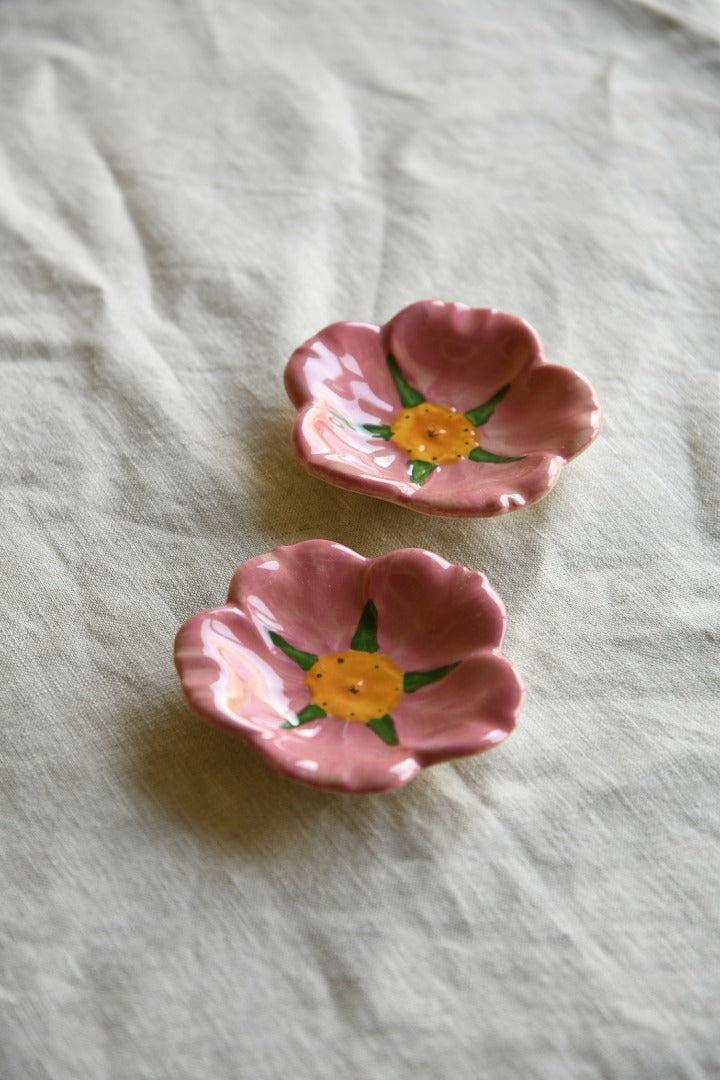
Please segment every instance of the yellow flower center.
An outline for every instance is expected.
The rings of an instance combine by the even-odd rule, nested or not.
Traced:
[[[466,416],[450,407],[430,402],[425,402],[404,410],[396,415],[391,425],[392,441],[413,460],[420,460],[439,465],[448,464],[469,456],[478,443],[476,430]]]
[[[315,704],[331,715],[343,720],[364,723],[387,714],[398,705],[403,695],[403,672],[388,656],[355,650],[348,650],[343,652],[323,656],[306,672],[305,683]]]

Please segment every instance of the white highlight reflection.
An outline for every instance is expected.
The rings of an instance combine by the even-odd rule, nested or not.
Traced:
[[[418,770],[418,762],[413,758],[408,758],[390,767],[389,771],[397,776],[403,782],[409,780]]]
[[[281,624],[271,610],[264,602],[261,598],[255,595],[249,595],[246,601],[247,608],[255,623],[263,628],[267,627],[277,631],[281,630]]]
[[[282,680],[269,664],[244,646],[220,620],[212,619],[203,624],[201,633],[204,654],[214,662],[218,669],[218,677],[210,688],[216,708],[231,720],[262,733],[272,732],[273,726],[269,721],[272,716],[289,717],[292,713]],[[256,712],[262,714],[266,710],[268,715],[265,723],[250,714]]]

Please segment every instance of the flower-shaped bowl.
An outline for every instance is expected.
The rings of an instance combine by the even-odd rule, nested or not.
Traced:
[[[333,484],[409,506],[423,513],[464,517],[488,517],[534,503],[550,491],[563,465],[579,454],[600,433],[601,409],[591,384],[572,369],[546,362],[539,336],[526,322],[510,314],[438,301],[420,301],[403,309],[382,327],[354,322],[332,323],[294,351],[285,370],[286,390],[299,412],[293,431],[293,449],[308,472]]]
[[[506,621],[504,605],[481,573],[451,564],[426,550],[402,549],[372,560],[329,540],[311,540],[250,559],[233,575],[226,604],[194,615],[180,628],[175,645],[175,662],[191,708],[206,719],[251,743],[273,768],[292,779],[323,788],[359,793],[378,792],[404,785],[423,767],[489,749],[503,740],[515,726],[524,693],[521,677],[500,652]]]

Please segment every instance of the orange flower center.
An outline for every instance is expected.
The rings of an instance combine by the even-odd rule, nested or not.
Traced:
[[[387,714],[398,705],[403,695],[403,672],[388,656],[355,650],[348,650],[320,657],[306,673],[305,682],[314,703],[338,719],[364,723]]]
[[[420,460],[439,465],[448,464],[467,457],[478,444],[476,430],[466,416],[450,407],[430,402],[425,402],[404,410],[396,415],[391,425],[392,441],[413,460]]]

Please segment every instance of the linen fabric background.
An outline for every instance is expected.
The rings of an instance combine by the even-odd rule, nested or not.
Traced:
[[[720,1075],[718,892],[718,344],[720,6],[716,0],[471,0],[371,2],[6,0],[0,6],[0,425],[3,858],[0,1075],[11,1080],[279,1079],[696,1080]],[[311,791],[278,778],[242,743],[205,725],[187,710],[171,660],[175,630],[194,612],[223,602],[232,572],[248,557],[310,537],[329,537],[370,556],[413,545],[485,572],[509,608],[506,653],[525,676],[529,696],[518,731],[489,755],[431,769],[398,793],[362,798]],[[332,320],[383,321],[417,298],[450,299],[519,313],[540,331],[549,359],[575,367],[594,382],[605,409],[604,433],[537,506],[489,521],[436,520],[312,480],[292,458],[282,372],[291,349]]]

